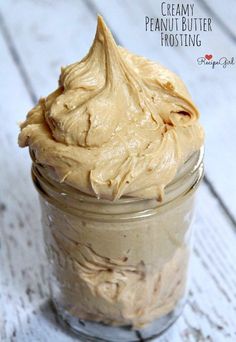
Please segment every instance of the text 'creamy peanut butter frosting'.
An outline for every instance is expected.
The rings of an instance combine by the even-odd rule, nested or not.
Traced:
[[[133,54],[121,47],[117,46],[102,18],[98,17],[97,31],[92,47],[85,58],[62,69],[58,89],[42,100],[28,113],[26,121],[21,124],[21,132],[19,136],[20,147],[29,146],[36,161],[42,165],[51,177],[98,198],[117,199],[123,196],[146,198],[160,198],[166,185],[173,180],[178,170],[187,158],[203,144],[203,131],[198,121],[199,113],[192,101],[188,92],[183,83],[175,74],[158,64]]]

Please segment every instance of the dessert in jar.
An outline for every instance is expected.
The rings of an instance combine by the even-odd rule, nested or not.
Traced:
[[[40,198],[45,244],[49,262],[51,296],[59,316],[82,338],[107,341],[133,341],[148,338],[161,333],[177,318],[183,308],[186,291],[189,257],[191,249],[191,225],[194,203],[194,195],[203,175],[203,130],[199,122],[199,113],[181,79],[172,72],[158,64],[136,55],[117,45],[102,18],[98,17],[97,30],[93,44],[85,58],[62,69],[57,90],[39,102],[28,114],[21,126],[19,141],[20,147],[29,146],[32,163],[32,177]]]

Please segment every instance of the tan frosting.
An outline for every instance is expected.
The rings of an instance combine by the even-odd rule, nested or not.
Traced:
[[[159,198],[164,188],[175,176],[178,169],[190,154],[200,148],[203,142],[203,131],[198,122],[199,114],[190,97],[183,83],[176,75],[165,68],[144,58],[132,54],[123,48],[117,46],[110,32],[100,16],[98,19],[97,31],[92,47],[84,59],[62,69],[58,89],[47,97],[43,99],[28,113],[26,121],[22,124],[19,139],[19,146],[29,146],[37,162],[43,165],[51,177],[99,198],[117,199],[124,195],[145,198]]]
[[[52,268],[51,274],[55,277],[61,286],[60,294],[56,286],[53,295],[53,300],[61,307],[75,317],[116,325],[130,325],[139,328],[171,312],[183,298],[185,294],[190,242],[191,233],[189,228],[192,218],[193,196],[179,203],[173,202],[169,208],[160,212],[156,215],[135,221],[115,221],[111,219],[107,222],[73,215],[65,210],[61,210],[40,198],[43,211],[43,222],[47,251]],[[125,210],[129,209],[130,213],[134,212],[136,204],[132,202],[121,207]],[[94,212],[101,210],[99,203],[91,209],[87,202],[88,210]],[[107,206],[107,214],[111,213]]]
[[[145,211],[147,202],[157,205],[156,198],[161,198],[166,185],[170,183],[187,158],[203,145],[203,131],[198,122],[199,114],[181,80],[173,73],[156,63],[135,55],[116,45],[111,34],[102,19],[98,17],[97,33],[88,55],[81,61],[62,69],[58,89],[40,102],[28,113],[26,121],[22,124],[19,139],[20,147],[29,146],[34,163],[35,184],[41,194],[42,217],[48,254],[52,265],[51,273],[62,287],[53,291],[53,299],[61,308],[75,317],[120,325],[130,324],[134,327],[140,327],[173,311],[184,295],[185,290],[189,249],[189,227],[192,216],[193,197],[178,202],[172,201],[169,207],[160,204],[164,209],[155,215],[133,220],[132,215],[140,211]],[[134,208],[135,199],[129,200],[125,206],[118,199],[123,195],[151,199],[142,201]],[[130,213],[129,219],[123,220],[112,210],[117,203],[120,213]],[[93,203],[79,200],[81,192],[91,195]],[[94,218],[94,213],[109,215],[109,221]],[[93,197],[117,200],[116,202],[98,200]],[[70,213],[78,206],[76,214]],[[88,206],[88,213],[83,217]]]

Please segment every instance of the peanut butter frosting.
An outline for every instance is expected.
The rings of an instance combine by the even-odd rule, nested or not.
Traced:
[[[91,219],[92,213],[101,210],[98,203],[93,209],[87,205],[91,214],[89,218],[72,215],[68,212],[50,204],[41,198],[41,204],[43,211],[42,219],[46,241],[46,248],[52,268],[50,273],[56,288],[52,293],[54,302],[74,317],[91,321],[95,321],[115,325],[130,325],[134,328],[142,328],[153,321],[172,312],[185,295],[191,234],[189,228],[192,218],[193,199],[191,195],[187,200],[172,204],[168,210],[164,210],[157,215],[134,221],[115,221],[111,219],[107,222]],[[137,205],[132,202],[122,206],[123,210],[129,210],[132,214]],[[113,208],[106,207],[106,215],[113,213]],[[57,283],[61,285],[60,295],[58,295]],[[77,201],[79,208],[81,202]]]
[[[157,63],[135,55],[116,45],[111,33],[99,15],[95,38],[91,48],[85,58],[62,69],[58,89],[45,98],[40,99],[37,105],[28,113],[27,118],[21,125],[18,144],[22,147],[29,146],[36,162],[44,166],[50,176],[56,180],[64,182],[85,193],[101,198],[114,200],[124,196],[147,198],[160,198],[166,185],[172,181],[179,168],[190,154],[199,149],[203,142],[203,131],[198,121],[199,113],[182,81],[172,72]]]

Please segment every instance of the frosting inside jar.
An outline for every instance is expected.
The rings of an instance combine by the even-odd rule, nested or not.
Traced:
[[[171,205],[164,207],[157,214],[135,219],[135,213],[147,211],[147,202],[152,202],[150,208],[157,208],[156,199],[161,200],[166,186],[174,179],[179,170],[184,171],[183,163],[202,147],[204,137],[203,130],[198,121],[199,113],[181,79],[163,66],[131,53],[116,44],[102,18],[98,17],[97,30],[93,44],[85,58],[62,69],[57,89],[37,104],[28,114],[21,126],[18,143],[22,147],[29,146],[33,162],[34,182],[40,194],[45,241],[55,287],[53,298],[54,302],[73,317],[116,325],[131,325],[139,329],[152,321],[173,312],[185,294],[191,232],[189,228],[192,218],[193,199],[191,195],[181,202],[170,201]],[[179,189],[172,189],[176,199],[179,195]],[[185,173],[191,178],[192,165]],[[193,185],[193,179],[181,181]],[[99,219],[94,218],[94,213],[100,213]],[[126,214],[126,219],[121,219],[122,214]],[[167,190],[165,199],[169,199]],[[72,212],[76,206],[78,211]]]

